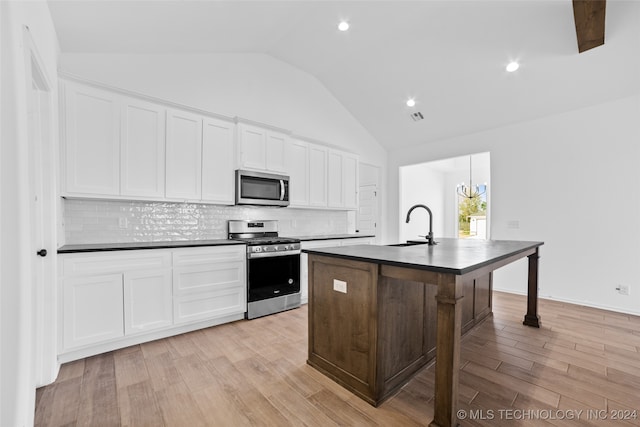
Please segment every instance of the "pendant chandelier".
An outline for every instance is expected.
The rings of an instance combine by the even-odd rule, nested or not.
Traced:
[[[480,192],[480,186],[476,185],[474,186],[472,182],[472,156],[469,156],[469,184],[468,188],[464,183],[457,185],[457,191],[458,195],[465,198],[472,199],[482,196],[486,191],[486,187]]]

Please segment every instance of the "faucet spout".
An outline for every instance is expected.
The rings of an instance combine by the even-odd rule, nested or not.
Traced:
[[[429,216],[429,231],[426,237],[427,239],[428,245],[435,245],[436,243],[433,238],[432,225],[432,213],[430,209],[430,208],[423,204],[419,204],[412,206],[407,213],[406,219],[406,223],[410,223],[410,217],[413,210],[417,208],[423,208],[428,212]]]

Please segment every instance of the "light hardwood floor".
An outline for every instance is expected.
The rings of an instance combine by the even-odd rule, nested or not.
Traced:
[[[433,366],[423,370],[394,396],[376,409],[306,365],[307,347],[307,308],[298,309],[254,320],[236,322],[127,348],[63,365],[56,383],[37,390],[36,426],[279,426],[296,425],[319,426],[425,426],[431,421],[433,412]],[[541,329],[522,326],[526,297],[494,292],[494,315],[462,339],[459,406],[466,417],[460,424],[473,426],[520,425],[533,426],[640,425],[640,317],[545,300],[540,300]]]

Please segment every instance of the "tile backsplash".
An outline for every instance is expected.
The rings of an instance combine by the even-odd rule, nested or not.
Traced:
[[[190,203],[145,202],[141,201],[113,201],[82,199],[63,199],[65,244],[116,243],[150,241],[222,239],[227,238],[227,221],[232,219],[239,220],[279,220],[279,231],[281,236],[292,236],[338,234],[348,232],[348,215],[346,211],[319,210],[244,206],[224,206]]]

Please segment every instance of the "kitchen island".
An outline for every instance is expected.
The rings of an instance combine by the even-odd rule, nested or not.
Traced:
[[[418,371],[436,357],[434,426],[452,426],[457,424],[458,372],[461,334],[491,313],[491,278],[494,270],[524,257],[529,259],[528,301],[524,324],[538,328],[537,301],[537,274],[540,242],[440,239],[438,245],[417,245],[401,247],[365,245],[311,249],[303,251],[309,254],[309,364],[373,405],[377,405],[408,381]]]

